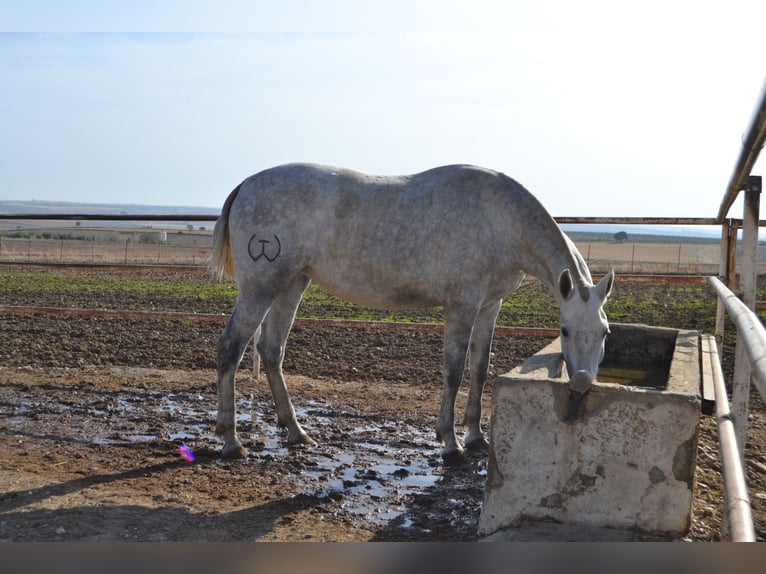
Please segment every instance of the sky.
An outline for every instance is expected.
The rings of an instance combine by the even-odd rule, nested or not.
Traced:
[[[533,192],[554,216],[716,217],[766,75],[763,29],[766,7],[764,0],[647,0],[642,3],[594,0],[350,1],[100,1],[0,0],[0,200],[36,200],[220,207],[230,191],[247,176],[274,165],[298,161],[330,164],[378,174],[408,174],[451,163],[470,163],[504,172]],[[736,203],[729,216],[741,217],[741,202]],[[760,174],[766,160],[760,159],[753,173]]]

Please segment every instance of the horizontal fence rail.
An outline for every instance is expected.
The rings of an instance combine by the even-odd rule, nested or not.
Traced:
[[[45,220],[94,221],[117,221],[190,222],[217,221],[218,215],[211,214],[119,214],[77,213],[48,214],[34,213],[0,213],[0,219],[13,220],[32,220],[36,221]],[[721,222],[715,218],[646,217],[592,217],[558,216],[553,218],[560,224],[611,224],[636,225],[716,225]]]
[[[744,457],[745,444],[739,444],[737,437],[745,436],[743,430],[747,424],[747,413],[731,413],[729,403],[719,361],[712,361],[718,365],[713,371],[713,378],[715,390],[716,414],[725,491],[725,506],[730,537],[732,541],[750,542],[755,540],[751,509],[745,478]],[[737,330],[737,337],[743,344],[750,367],[751,379],[760,393],[762,398],[766,400],[766,330],[756,315],[716,277],[708,277],[709,281],[716,291],[727,312],[734,322]]]
[[[85,221],[141,221],[164,222],[191,222],[216,221],[219,216],[212,214],[109,214],[87,213],[65,213],[57,214],[29,213],[25,214],[21,213],[7,214],[0,213],[0,219],[13,220],[31,220],[35,221],[46,220]]]
[[[169,264],[140,264],[106,263],[60,262],[34,261],[0,261],[0,268],[46,269],[63,270],[106,271],[111,272],[171,272],[195,274],[205,274],[209,273],[208,267],[203,265],[181,264],[177,265]]]
[[[188,321],[202,321],[225,322],[230,318],[228,314],[193,313],[152,311],[120,310],[22,306],[0,305],[0,313],[43,315],[78,316]],[[350,320],[307,318],[296,318],[294,322],[296,326],[363,328],[377,329],[442,332],[445,326],[439,323],[392,322],[384,321]],[[495,331],[496,335],[513,335],[555,337],[559,335],[559,329],[548,328],[507,326],[496,326]]]
[[[766,78],[763,83],[749,122],[743,137],[741,148],[718,213],[717,221],[723,223],[729,210],[740,192],[745,186],[747,179],[750,175],[766,142]]]
[[[757,316],[733,293],[716,277],[708,277],[709,281],[713,286],[722,300],[727,312],[735,323],[739,337],[741,337],[751,366],[751,373],[752,379],[761,395],[766,401],[766,330]]]
[[[751,506],[747,489],[744,467],[741,462],[741,452],[738,446],[735,427],[727,396],[723,373],[717,351],[714,337],[707,334],[704,347],[709,356],[703,356],[703,360],[707,359],[714,389],[716,422],[718,430],[719,448],[721,455],[726,517],[725,522],[727,524],[731,540],[737,542],[755,542],[755,536]]]

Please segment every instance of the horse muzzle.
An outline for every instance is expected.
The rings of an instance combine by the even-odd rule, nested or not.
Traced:
[[[569,391],[569,407],[566,421],[573,422],[583,415],[584,399],[592,387],[594,381],[594,377],[589,371],[581,370],[575,373],[570,379],[568,383]]]

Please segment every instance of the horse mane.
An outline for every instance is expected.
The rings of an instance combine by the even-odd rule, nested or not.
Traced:
[[[590,296],[590,291],[589,289],[592,285],[592,278],[589,270],[587,264],[572,240],[562,231],[564,237],[569,248],[571,254],[577,266],[577,267],[571,271],[576,272],[575,282],[582,299],[587,302]]]

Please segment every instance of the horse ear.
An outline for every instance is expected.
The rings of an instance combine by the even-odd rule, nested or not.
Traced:
[[[558,283],[559,291],[561,295],[564,300],[568,299],[572,295],[574,288],[573,281],[569,269],[564,269],[561,273],[558,279]]]
[[[612,268],[607,275],[604,276],[599,282],[596,287],[596,292],[599,298],[602,303],[607,299],[612,290],[614,282],[614,269]]]

